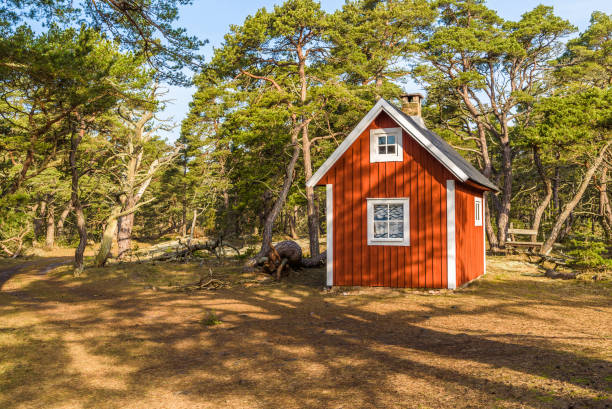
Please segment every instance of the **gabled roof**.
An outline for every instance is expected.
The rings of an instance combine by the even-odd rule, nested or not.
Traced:
[[[488,189],[499,191],[497,187],[475,168],[438,135],[429,130],[419,121],[403,112],[398,107],[381,98],[332,154],[307,182],[307,186],[314,187],[333,165],[348,149],[367,128],[372,121],[383,111],[393,119],[425,149],[450,171],[454,176],[462,182],[471,181]]]

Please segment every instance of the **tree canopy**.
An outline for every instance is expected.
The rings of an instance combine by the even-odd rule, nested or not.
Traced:
[[[104,265],[110,257],[129,258],[137,240],[156,240],[165,235],[201,236],[248,246],[263,255],[280,236],[307,236],[312,257],[324,249],[318,241],[325,230],[324,194],[305,183],[380,97],[397,103],[407,84],[416,81],[426,94],[422,117],[427,127],[441,135],[502,191],[486,199],[485,226],[491,249],[504,250],[510,224],[535,230],[545,253],[556,242],[571,243],[598,242],[599,249],[612,245],[612,212],[607,187],[610,162],[612,15],[594,10],[589,26],[582,33],[547,6],[538,6],[514,20],[505,19],[481,0],[352,0],[330,14],[315,0],[288,0],[270,9],[263,8],[230,29],[206,65],[197,51],[204,43],[177,26],[178,11],[187,0],[154,0],[149,2],[8,0],[0,6],[0,221],[0,253],[16,257],[31,246],[77,245],[82,256],[76,270],[83,269],[82,250],[93,240],[97,245],[97,265]],[[166,84],[192,83],[197,87],[176,143],[163,140],[158,131],[174,127],[162,117]],[[27,25],[34,19],[45,23],[37,32]],[[185,78],[185,66],[195,70],[194,78]],[[114,239],[119,244],[116,256],[111,253]]]

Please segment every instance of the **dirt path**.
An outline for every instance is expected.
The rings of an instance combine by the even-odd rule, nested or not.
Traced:
[[[0,267],[0,291],[1,291],[5,283],[17,274],[29,272],[34,272],[39,275],[43,275],[57,267],[68,264],[72,261],[72,257],[52,257],[50,258],[44,258],[28,261],[24,261],[23,263],[4,267]]]

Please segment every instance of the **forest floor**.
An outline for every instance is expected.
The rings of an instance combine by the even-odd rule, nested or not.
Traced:
[[[103,269],[87,269],[81,278],[72,278],[68,257],[35,257],[20,263],[0,260],[0,275],[8,278],[0,284],[0,408],[482,408],[612,408],[612,282],[581,279],[564,281],[538,277],[536,267],[522,260],[490,257],[488,275],[457,291],[425,291],[378,289],[322,289],[324,269],[300,271],[278,283],[261,274],[241,272],[239,262],[131,264],[121,264]],[[225,283],[217,290],[190,291],[181,285],[197,281],[202,270]]]

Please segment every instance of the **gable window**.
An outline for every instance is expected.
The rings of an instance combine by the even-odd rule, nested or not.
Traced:
[[[368,245],[383,245],[410,246],[410,241],[409,234],[410,230],[409,225],[409,198],[389,198],[373,199],[367,198],[367,217]]]
[[[384,128],[382,129],[372,129],[370,132],[370,162],[372,163],[376,162],[399,161],[403,161],[402,136],[402,128]]]
[[[474,199],[475,225],[476,226],[482,226],[482,219],[483,213],[482,202],[482,198],[476,197]]]

